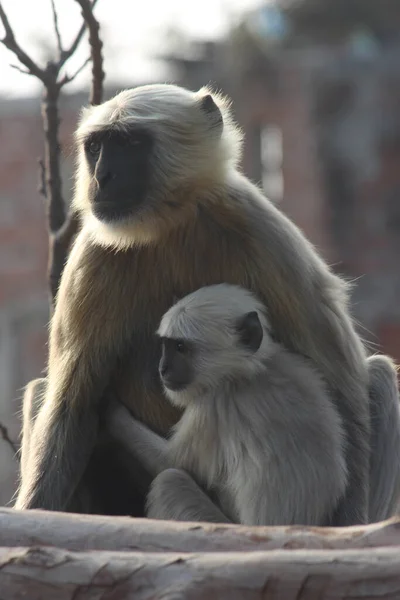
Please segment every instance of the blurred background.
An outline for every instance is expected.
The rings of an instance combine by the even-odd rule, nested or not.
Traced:
[[[335,270],[355,282],[351,310],[360,324],[360,333],[374,349],[388,353],[400,361],[400,0],[284,0],[273,2],[250,0],[149,0],[138,2],[123,0],[99,0],[95,13],[100,22],[106,71],[105,100],[120,89],[150,82],[173,82],[195,90],[209,82],[232,97],[237,120],[245,130],[243,169],[287,215],[295,221]],[[48,298],[46,276],[48,239],[43,198],[38,194],[38,159],[43,155],[43,135],[40,108],[41,83],[9,67],[17,61],[10,52],[0,45],[0,506],[8,503],[16,487],[17,464],[10,445],[1,439],[5,426],[11,439],[18,444],[22,387],[44,370],[47,348]],[[2,2],[20,45],[42,64],[55,55],[55,40],[50,0],[9,0]],[[63,182],[65,198],[71,196],[74,163],[72,137],[81,105],[88,102],[89,66],[66,88],[60,102]],[[61,34],[68,46],[82,22],[78,5],[72,0],[57,1]],[[89,54],[85,39],[71,62],[71,73]]]

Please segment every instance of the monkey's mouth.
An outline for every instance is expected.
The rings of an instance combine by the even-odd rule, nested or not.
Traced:
[[[187,381],[183,381],[173,380],[167,378],[163,378],[162,381],[165,388],[170,391],[174,392],[183,391],[188,386],[188,382]]]
[[[115,222],[125,220],[133,215],[134,211],[134,207],[130,204],[118,204],[114,202],[108,201],[102,200],[104,201],[98,201],[92,204],[92,211],[96,218],[101,221],[106,222]]]

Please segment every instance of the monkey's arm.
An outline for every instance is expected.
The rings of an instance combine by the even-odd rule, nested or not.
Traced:
[[[45,395],[47,378],[39,378],[29,382],[26,387],[22,402],[22,414],[23,418],[22,428],[20,474],[21,480],[27,480],[29,476],[29,469],[28,465],[31,452],[34,452],[34,448],[31,442],[32,438],[32,433],[38,413],[42,406]],[[88,513],[92,511],[92,505],[90,491],[84,483],[82,482],[68,504],[66,510],[79,513]]]
[[[65,510],[85,470],[97,439],[99,402],[107,385],[117,352],[117,341],[113,333],[114,317],[107,305],[103,308],[95,305],[106,290],[96,289],[95,278],[91,275],[90,266],[94,263],[92,270],[97,269],[97,265],[85,247],[84,239],[78,237],[63,273],[55,310],[51,324],[49,351],[49,364],[46,388],[43,400],[30,435],[29,446],[29,455],[24,463],[21,485],[15,506],[19,509],[36,508],[51,510]],[[102,322],[102,326],[87,320],[87,315],[97,314]],[[90,285],[92,294],[88,294],[86,285]],[[119,343],[124,342],[120,333]]]
[[[74,411],[60,405],[54,405],[46,402],[40,409],[32,429],[29,447],[30,453],[23,465],[21,485],[15,507],[17,509],[40,508],[51,510],[61,510],[66,509],[86,468],[97,437],[98,419],[97,413],[88,405]]]
[[[117,441],[122,444],[124,448],[132,457],[132,465],[138,460],[154,479],[147,500],[147,516],[150,518],[183,521],[197,521],[221,523],[230,521],[195,482],[188,473],[171,467],[167,451],[168,442],[153,432],[134,418],[122,404],[112,401],[109,405],[106,415],[107,431]]]
[[[138,461],[145,468],[152,478],[156,477],[159,473],[170,466],[167,453],[167,441],[136,420],[122,404],[116,401],[111,401],[107,411],[106,416],[107,430],[114,439],[123,445],[124,449],[132,456],[133,462]]]

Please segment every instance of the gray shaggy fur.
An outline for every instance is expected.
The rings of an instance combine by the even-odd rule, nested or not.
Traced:
[[[327,525],[348,484],[344,453],[344,437],[340,417],[330,398],[321,377],[305,358],[288,352],[271,339],[268,322],[263,305],[249,292],[236,286],[222,284],[203,288],[187,296],[170,309],[163,318],[158,332],[162,336],[190,341],[195,353],[194,379],[184,390],[177,392],[166,389],[167,395],[174,404],[186,408],[182,418],[174,428],[160,464],[161,468],[172,467],[185,470],[217,497],[223,513],[236,522],[249,525]],[[169,490],[177,492],[174,472],[161,474],[149,497],[149,514],[154,518],[171,518],[175,509],[175,493],[169,502],[168,479],[172,477],[173,487]],[[243,315],[256,310],[262,325],[263,337],[260,348],[255,353],[240,342],[236,325]],[[182,484],[180,491],[182,505],[190,503],[186,495],[186,478],[175,472]],[[156,490],[160,485],[164,491],[161,497]],[[149,445],[144,452],[150,459]]]

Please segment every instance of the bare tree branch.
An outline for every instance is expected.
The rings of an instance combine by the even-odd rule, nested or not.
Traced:
[[[86,30],[86,22],[84,22],[78,32],[73,42],[68,50],[64,50],[61,57],[60,62],[60,67],[64,66],[71,56],[74,54],[80,43]],[[90,5],[92,10],[95,6],[98,0],[93,0]]]
[[[5,30],[5,36],[0,42],[6,47],[15,54],[21,63],[26,66],[29,72],[37,77],[44,83],[46,79],[46,72],[38,66],[19,45],[16,40],[14,33],[8,20],[8,18],[0,1],[0,18]]]
[[[73,240],[80,228],[80,220],[77,212],[70,212],[65,219],[61,228],[56,232],[50,235],[50,248],[48,272],[48,279],[53,301],[55,300],[64,266]]]
[[[60,60],[63,52],[63,50],[62,41],[58,23],[58,15],[55,4],[55,0],[51,0],[53,19],[54,28],[56,36],[57,41],[57,45],[59,53],[59,58]]]
[[[89,32],[89,42],[91,51],[92,67],[92,83],[90,99],[90,103],[93,105],[97,105],[101,103],[102,99],[102,92],[104,76],[105,76],[103,69],[102,48],[103,45],[99,36],[99,24],[93,14],[93,4],[88,0],[76,0],[80,6],[84,20]]]
[[[67,74],[64,75],[62,79],[58,82],[58,84],[60,88],[69,83],[73,81],[77,76],[87,65],[91,60],[91,57],[88,57],[80,67],[76,70],[74,74],[70,76]]]
[[[104,76],[102,56],[102,43],[99,36],[99,24],[92,13],[97,0],[75,0],[79,3],[84,21],[69,49],[63,49],[55,0],[51,0],[52,13],[58,48],[58,60],[48,62],[45,68],[40,68],[22,49],[17,42],[8,18],[0,2],[0,17],[5,30],[5,36],[1,41],[19,60],[27,69],[26,71],[15,65],[12,66],[25,74],[32,74],[41,80],[44,85],[44,92],[42,102],[42,116],[45,135],[45,146],[44,159],[40,164],[40,183],[39,190],[47,199],[46,208],[49,231],[49,245],[48,276],[51,300],[53,306],[63,269],[72,239],[79,229],[79,219],[77,215],[67,215],[62,191],[60,167],[59,118],[58,104],[61,88],[72,81],[92,59],[92,80],[90,102],[95,105],[101,102]],[[72,76],[66,74],[59,79],[61,69],[76,50],[87,28],[89,32],[89,41],[91,56]]]
[[[42,158],[40,158],[39,160],[38,158],[39,172],[39,179],[38,192],[46,198],[47,194],[46,193],[46,180],[45,182],[46,176],[44,163]]]
[[[84,24],[74,41],[69,51],[65,52],[59,64],[64,64],[76,49],[82,37],[86,26],[89,30],[89,43],[91,51],[91,57],[71,76],[65,75],[58,84],[60,88],[71,81],[78,75],[91,59],[93,64],[92,71],[92,82],[90,96],[90,104],[98,104],[101,102],[104,76],[102,53],[102,43],[99,36],[99,24],[92,13],[97,0],[76,0],[81,7],[82,15],[84,19]],[[58,288],[61,276],[70,247],[73,239],[79,230],[80,224],[80,220],[77,213],[71,213],[65,217],[62,225],[57,232],[53,231],[50,239],[51,254],[48,275],[52,297],[54,301]]]
[[[0,423],[0,434],[3,440],[9,445],[13,452],[16,456],[18,459],[18,450],[17,446],[11,439],[9,435],[7,427]]]

